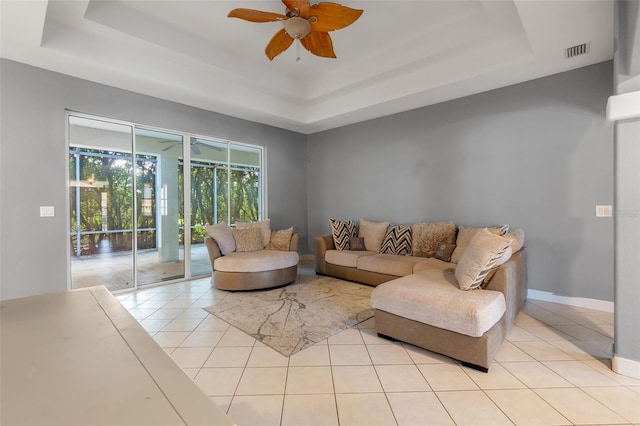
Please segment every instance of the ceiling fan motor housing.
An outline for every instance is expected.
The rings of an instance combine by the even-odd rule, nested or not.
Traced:
[[[296,39],[301,39],[307,36],[311,31],[311,25],[309,21],[303,18],[299,17],[292,17],[282,22],[285,30],[285,31],[291,38]]]

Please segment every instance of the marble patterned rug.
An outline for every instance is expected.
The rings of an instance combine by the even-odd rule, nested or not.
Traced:
[[[231,292],[212,306],[204,309],[286,356],[290,355],[302,349],[372,317],[373,313],[370,303],[370,295],[373,287],[328,277],[324,277],[312,281],[292,284],[284,287],[268,290],[241,292]]]

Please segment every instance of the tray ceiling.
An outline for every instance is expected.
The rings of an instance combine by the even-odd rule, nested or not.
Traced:
[[[118,1],[75,0],[69,1],[0,1],[1,57],[73,76],[307,134],[453,99],[605,61],[613,57],[613,1],[480,1],[343,1],[343,5],[364,10],[363,16],[350,27],[331,33],[338,59],[317,58],[300,48],[301,61],[296,61],[296,48],[292,47],[270,62],[264,54],[264,48],[281,23],[258,24],[225,17],[236,6],[283,13],[284,7],[280,1]],[[587,53],[567,59],[566,49],[585,42]]]

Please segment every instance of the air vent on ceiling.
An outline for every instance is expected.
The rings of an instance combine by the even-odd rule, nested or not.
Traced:
[[[567,59],[588,53],[588,51],[589,43],[584,43],[570,47],[566,49],[566,57]]]

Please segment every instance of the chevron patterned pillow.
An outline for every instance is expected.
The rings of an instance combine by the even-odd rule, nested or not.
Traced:
[[[381,253],[401,255],[410,255],[412,251],[412,231],[411,226],[394,225],[388,228],[380,250]]]
[[[350,237],[357,237],[355,223],[351,220],[346,220],[330,219],[332,234],[335,246],[337,250],[350,250]]]

